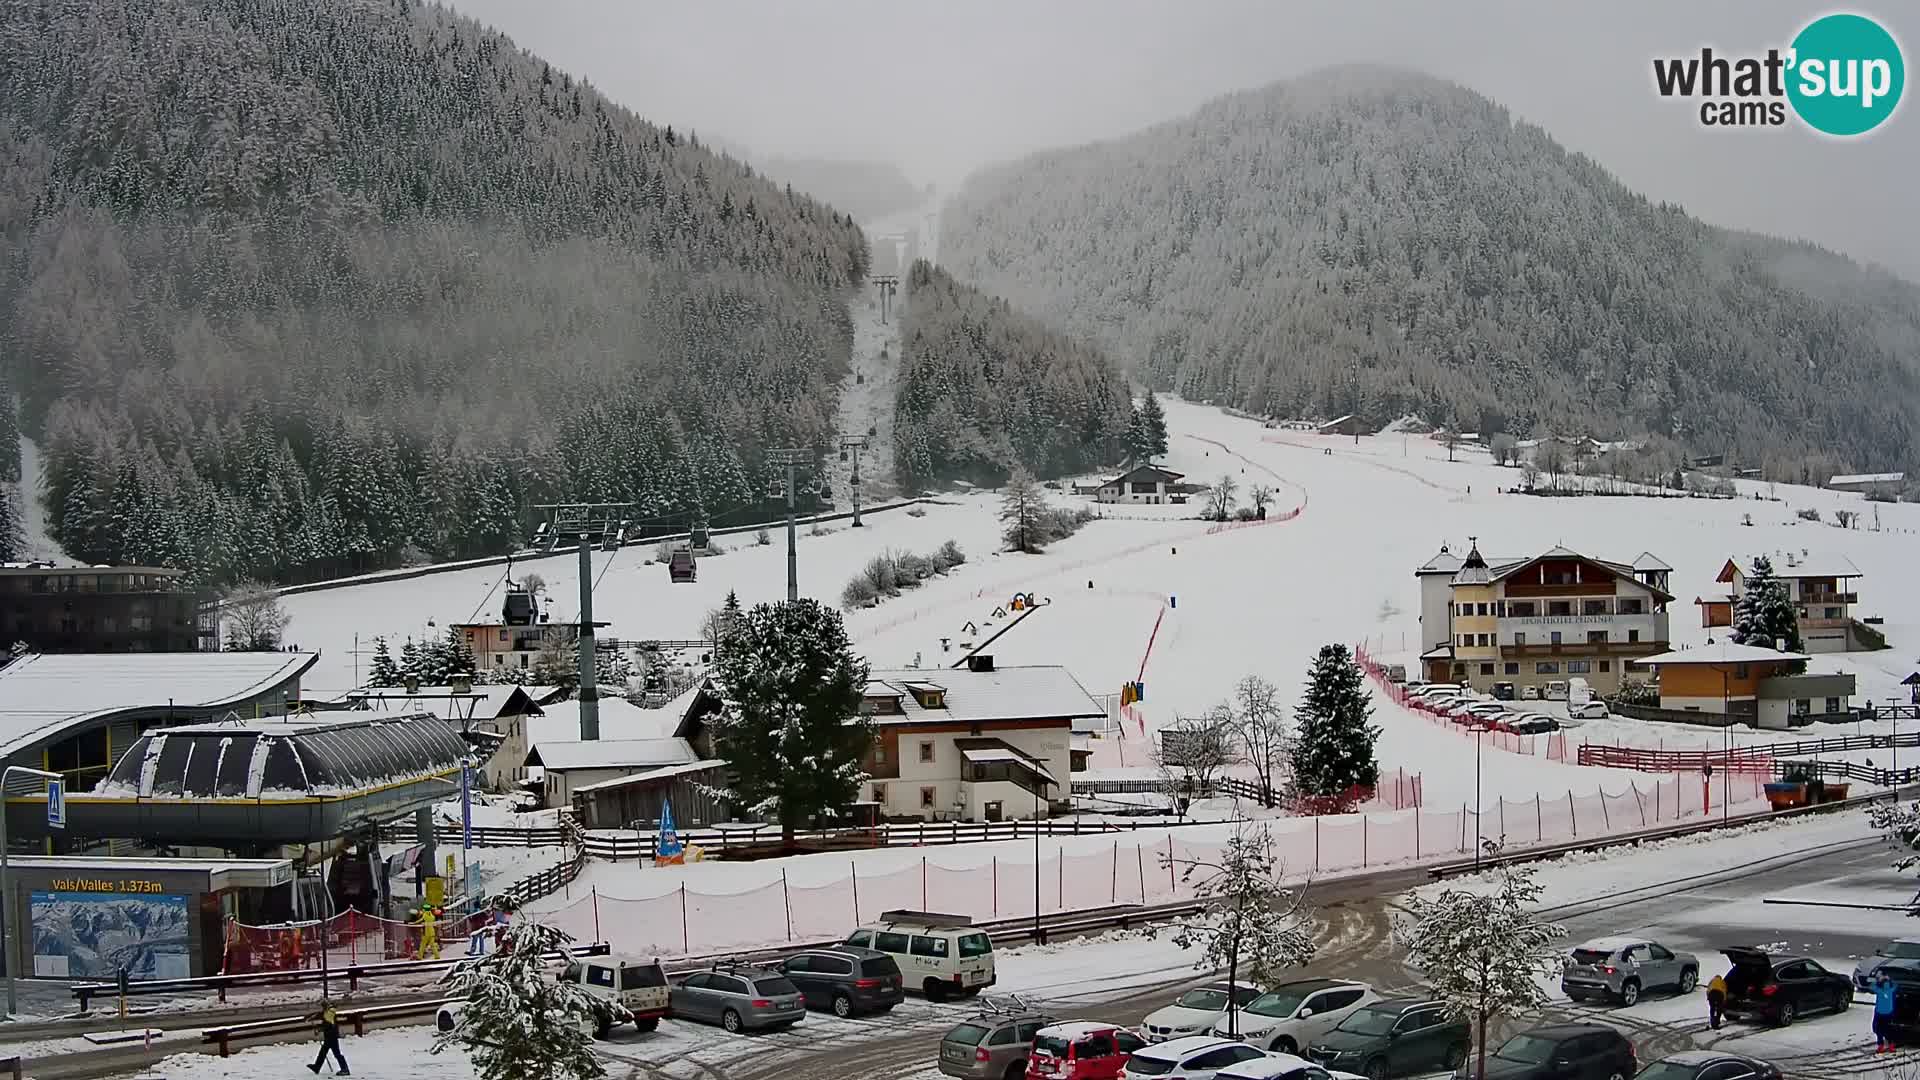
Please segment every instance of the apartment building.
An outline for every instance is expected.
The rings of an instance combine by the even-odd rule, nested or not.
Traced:
[[[1454,555],[1446,548],[1414,572],[1421,588],[1421,669],[1428,680],[1459,682],[1485,691],[1502,682],[1519,689],[1580,676],[1603,694],[1617,691],[1629,661],[1667,651],[1670,565],[1647,552],[1628,563],[1597,559],[1560,547],[1532,557],[1486,559],[1472,537],[1465,556]]]

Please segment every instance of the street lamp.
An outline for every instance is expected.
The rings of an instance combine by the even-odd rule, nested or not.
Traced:
[[[1034,821],[1035,883],[1035,904],[1033,938],[1035,944],[1044,944],[1044,936],[1041,917],[1041,825],[1043,804],[1047,781],[1036,777],[1034,792],[1036,797]]]
[[[61,774],[24,766],[10,765],[0,771],[0,928],[4,928],[4,937],[0,937],[0,950],[5,950],[14,935],[12,917],[16,912],[13,904],[9,868],[9,840],[7,835],[5,797],[13,782],[15,774],[53,781],[62,779]],[[4,1016],[10,1018],[17,1013],[16,974],[17,964],[10,959],[6,963],[6,1010]]]
[[[1731,735],[1732,717],[1730,709],[1730,691],[1729,672],[1727,666],[1723,664],[1719,666],[1723,677],[1723,756],[1722,765],[1723,787],[1723,824],[1729,820],[1731,769]]]
[[[1483,736],[1489,728],[1483,721],[1472,727],[1476,737],[1475,800],[1475,822],[1476,838],[1474,854],[1476,871],[1479,868],[1484,841],[1482,802],[1482,758]]]

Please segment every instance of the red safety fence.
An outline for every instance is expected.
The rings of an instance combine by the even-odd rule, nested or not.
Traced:
[[[417,921],[402,922],[371,916],[352,909],[327,919],[274,925],[254,925],[228,921],[221,974],[312,969],[388,960],[433,959],[450,949],[464,953],[470,933],[488,924],[488,913],[443,917],[428,924]]]
[[[1058,911],[1185,898],[1208,873],[1201,864],[1218,861],[1227,832],[1245,825],[1193,826],[1159,835],[1147,829],[1110,839],[1090,837],[1020,841],[990,855],[977,848],[950,848],[913,857],[901,852],[877,862],[849,858],[846,874],[795,884],[782,867],[766,864],[766,877],[729,894],[681,887],[646,898],[609,895],[590,884],[577,899],[542,902],[540,917],[583,940],[605,940],[618,952],[679,956],[837,937],[891,909],[937,910],[984,920]],[[1290,881],[1336,872],[1457,858],[1475,851],[1479,837],[1500,838],[1512,850],[1681,823],[1715,813],[1728,793],[1739,804],[1765,799],[1757,777],[1716,777],[1708,789],[1697,774],[1609,792],[1495,800],[1476,813],[1473,807],[1269,819],[1274,856]]]

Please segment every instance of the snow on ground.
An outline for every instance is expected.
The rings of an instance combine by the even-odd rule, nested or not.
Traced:
[[[1448,463],[1445,449],[1421,435],[1333,438],[1270,428],[1199,405],[1167,400],[1172,438],[1166,464],[1200,483],[1231,475],[1243,490],[1262,482],[1278,490],[1270,517],[1300,508],[1298,518],[1210,533],[1182,507],[1120,506],[1039,557],[997,554],[997,500],[989,493],[951,497],[915,518],[900,510],[872,515],[860,531],[833,522],[824,536],[799,530],[801,591],[834,603],[844,583],[874,552],[891,547],[923,552],[952,537],[970,558],[952,575],[848,617],[849,633],[876,666],[944,665],[1006,624],[993,613],[1017,590],[1049,602],[987,648],[1001,665],[1063,663],[1096,695],[1116,693],[1124,680],[1142,678],[1147,694],[1125,752],[1129,766],[1144,762],[1146,735],[1178,714],[1202,711],[1226,696],[1238,678],[1256,672],[1279,684],[1283,700],[1296,701],[1313,654],[1324,643],[1370,640],[1376,653],[1418,648],[1416,568],[1445,542],[1462,547],[1470,534],[1495,554],[1539,552],[1557,544],[1618,561],[1648,550],[1674,565],[1671,631],[1678,645],[1705,641],[1690,600],[1714,592],[1713,576],[1727,556],[1786,550],[1844,554],[1862,568],[1863,614],[1884,613],[1892,651],[1814,658],[1813,671],[1852,670],[1863,697],[1888,698],[1920,647],[1920,581],[1902,572],[1899,558],[1920,528],[1920,504],[1878,504],[1883,532],[1800,522],[1794,510],[1867,507],[1858,496],[1798,487],[1742,484],[1744,499],[1540,498],[1498,493],[1519,477],[1471,450]],[[741,538],[725,557],[703,560],[698,584],[671,585],[643,548],[595,554],[596,612],[622,638],[691,638],[703,614],[735,589],[748,604],[784,596],[784,545],[755,546]],[[1431,805],[1471,803],[1477,762],[1482,795],[1522,799],[1605,789],[1617,795],[1649,778],[1502,752],[1382,702],[1382,765],[1419,771]],[[502,568],[491,567],[287,597],[294,639],[327,650],[313,678],[340,681],[354,636],[424,634],[426,620],[458,621],[493,610]],[[1704,736],[1693,729],[1616,720],[1589,730],[1591,737],[1671,744]],[[557,618],[569,617],[574,561],[569,555],[523,563],[549,579]],[[1049,496],[1062,504],[1078,498],[1057,489]],[[1099,764],[1120,765],[1118,747]]]
[[[872,503],[892,493],[893,421],[899,357],[899,294],[889,300],[888,320],[884,321],[877,287],[869,283],[848,303],[854,331],[851,369],[840,386],[839,431],[847,435],[868,435],[870,442],[861,456],[862,503]],[[852,462],[828,457],[836,505],[850,507],[849,489]],[[904,270],[886,272],[902,274]]]
[[[36,442],[22,435],[20,439],[20,482],[15,486],[16,504],[21,517],[22,544],[20,550],[24,559],[66,561],[66,557],[56,542],[51,538],[45,508],[40,497],[41,485],[41,458]]]

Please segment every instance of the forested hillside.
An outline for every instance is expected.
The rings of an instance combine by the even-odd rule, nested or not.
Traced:
[[[941,265],[1108,350],[1156,388],[1287,416],[1359,413],[1380,424],[1406,413],[1484,433],[1670,434],[1699,451],[1728,451],[1783,478],[1833,466],[1919,468],[1920,290],[1816,248],[1721,230],[1629,191],[1599,167],[1475,93],[1419,74],[1349,67],[1221,99],[1182,119],[1115,141],[1038,155],[974,176],[942,214]]]
[[[901,350],[895,418],[895,464],[902,480],[911,486],[950,478],[998,484],[1017,463],[1042,476],[1060,476],[1118,460],[1133,407],[1125,380],[1103,354],[1012,310],[1007,302],[964,285],[923,260],[916,260],[906,276],[901,318]]]
[[[407,0],[0,0],[0,366],[22,398],[21,424],[42,440],[55,536],[75,557],[190,566],[208,579],[309,577],[392,562],[411,552],[450,556],[500,549],[524,534],[530,503],[560,499],[634,500],[663,515],[760,501],[767,489],[763,446],[827,444],[852,341],[844,299],[866,272],[866,242],[850,219],[644,121],[467,19]]]

